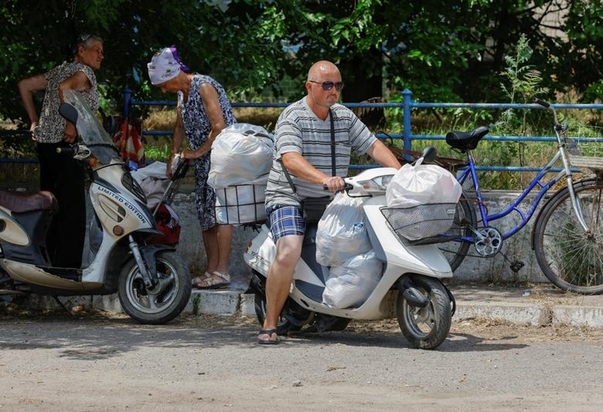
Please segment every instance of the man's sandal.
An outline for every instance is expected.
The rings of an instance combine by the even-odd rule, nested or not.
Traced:
[[[257,342],[258,344],[263,345],[274,345],[279,343],[277,332],[277,329],[261,329],[258,335]],[[261,339],[263,338],[259,337],[263,335],[267,335],[267,339]]]
[[[230,285],[230,276],[227,272],[227,275],[217,271],[214,271],[210,276],[198,282],[195,286],[200,289],[209,289],[218,288]]]

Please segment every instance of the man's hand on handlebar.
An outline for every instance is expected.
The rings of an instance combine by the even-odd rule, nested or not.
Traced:
[[[328,191],[335,193],[341,191],[345,190],[345,183],[344,179],[338,176],[332,176],[334,177],[329,177],[324,180],[323,181],[323,188]]]

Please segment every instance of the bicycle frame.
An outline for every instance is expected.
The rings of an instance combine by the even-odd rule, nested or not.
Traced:
[[[491,227],[491,223],[508,215],[513,212],[517,212],[521,218],[520,223],[500,235],[505,241],[524,227],[533,216],[538,206],[550,188],[565,176],[571,196],[572,205],[580,224],[585,231],[589,233],[589,229],[584,219],[581,208],[577,201],[573,187],[572,171],[566,150],[567,140],[565,134],[566,126],[558,124],[556,113],[551,106],[555,119],[555,132],[558,149],[556,153],[531,181],[528,185],[508,207],[501,211],[493,214],[488,214],[481,191],[474,158],[470,150],[467,151],[468,163],[457,176],[457,179],[463,186],[469,177],[474,188],[476,201],[483,227]],[[526,214],[519,206],[536,187],[540,187],[535,198],[530,204]],[[560,158],[564,166],[554,177],[545,182],[545,177],[553,168]],[[474,236],[462,236],[463,241],[473,242]],[[475,236],[481,236],[475,229],[471,228]]]

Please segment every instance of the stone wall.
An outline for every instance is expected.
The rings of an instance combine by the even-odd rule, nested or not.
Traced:
[[[467,257],[461,265],[455,272],[455,276],[458,281],[492,282],[501,281],[514,281],[547,282],[540,270],[531,247],[531,235],[534,216],[529,224],[509,239],[504,242],[500,253],[493,258]],[[183,189],[175,196],[172,206],[179,215],[182,227],[181,240],[178,249],[187,262],[192,271],[200,273],[205,267],[206,260],[198,222],[194,206],[194,196],[189,189]],[[256,235],[255,231],[241,227],[235,227],[233,239],[230,263],[230,271],[236,277],[246,278],[249,271],[243,260],[243,251],[248,242]],[[518,193],[493,191],[484,193],[489,213],[502,210],[516,197]],[[505,218],[493,223],[494,227],[503,232],[519,221],[519,216],[516,212]],[[524,265],[517,273],[511,269],[511,264],[516,261],[521,261]],[[469,255],[477,255],[472,245],[469,251]],[[526,205],[522,210],[528,210]]]

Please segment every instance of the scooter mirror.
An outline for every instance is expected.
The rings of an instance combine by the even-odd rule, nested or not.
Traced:
[[[62,103],[59,108],[59,112],[61,116],[65,118],[68,121],[74,124],[76,124],[78,118],[78,114],[77,110],[73,105],[66,103]]]
[[[422,153],[422,156],[424,160],[423,163],[430,163],[434,161],[437,156],[437,150],[436,148],[432,146],[427,146]]]

